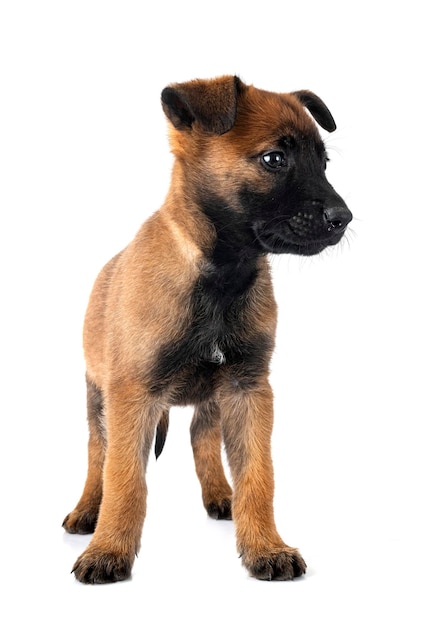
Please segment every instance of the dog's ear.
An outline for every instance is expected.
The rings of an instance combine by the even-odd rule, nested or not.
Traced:
[[[221,135],[230,130],[236,121],[238,95],[245,87],[239,78],[235,76],[224,76],[215,79],[207,80],[196,79],[189,82],[170,85],[163,90],[161,96],[163,110],[176,129],[181,130],[191,129],[194,124],[198,124],[203,131]]]
[[[332,132],[337,128],[333,117],[328,108],[320,98],[312,92],[307,90],[300,90],[292,93],[292,95],[296,96],[300,101],[309,111],[317,123],[323,128],[329,132]]]

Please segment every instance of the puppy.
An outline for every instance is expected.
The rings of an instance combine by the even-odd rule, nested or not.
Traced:
[[[169,408],[174,405],[194,405],[194,412],[190,431],[196,471],[201,484],[203,504],[211,518],[234,519],[238,552],[250,575],[262,580],[285,580],[304,575],[307,566],[299,552],[283,542],[276,529],[273,511],[274,487],[270,445],[273,419],[272,392],[268,379],[276,326],[276,310],[267,254],[315,255],[340,241],[353,215],[326,179],[326,150],[315,123],[330,132],[336,128],[332,115],[320,98],[308,91],[279,94],[247,86],[236,76],[224,76],[210,80],[197,80],[169,86],[162,91],[162,106],[170,126],[170,141],[174,159],[171,184],[164,205],[145,222],[132,242],[102,269],[91,294],[84,326],[89,434],[87,479],[81,499],[62,524],[68,533],[94,533],[92,541],[73,567],[76,578],[83,583],[107,583],[129,578],[139,546],[146,509],[145,467],[154,437],[157,456],[161,453],[167,432]],[[229,463],[232,489],[225,476],[220,454],[223,443]]]

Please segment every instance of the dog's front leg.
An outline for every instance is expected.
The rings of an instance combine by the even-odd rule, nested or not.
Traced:
[[[271,388],[267,380],[261,380],[255,387],[242,390],[240,386],[231,384],[229,388],[223,390],[220,399],[223,435],[233,480],[234,490],[232,506],[233,519],[236,526],[237,545],[243,564],[254,577],[265,580],[287,580],[305,574],[306,564],[298,551],[284,543],[276,530],[273,509],[274,482],[271,455],[271,436],[273,421],[273,401]]]
[[[130,576],[133,562],[140,546],[141,535],[146,509],[146,493],[145,470],[154,432],[160,413],[144,396],[141,384],[133,382],[111,385],[106,394],[106,411],[107,445],[103,477],[103,495],[95,533],[88,547],[75,563],[73,570],[77,579],[85,583],[107,583],[126,579]]]

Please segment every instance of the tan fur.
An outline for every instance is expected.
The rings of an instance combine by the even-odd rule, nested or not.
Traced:
[[[210,81],[194,81],[175,86],[174,94],[192,110],[196,119],[190,128],[170,103],[163,103],[170,120],[170,143],[175,158],[170,189],[163,207],[145,222],[131,243],[105,266],[95,282],[84,324],[84,343],[89,391],[89,471],[82,498],[63,523],[68,532],[89,532],[95,526],[93,540],[74,566],[75,575],[83,582],[109,582],[128,577],[139,545],[146,508],[145,467],[156,427],[180,392],[168,389],[160,391],[152,387],[154,367],[165,344],[180,341],[192,321],[191,292],[199,277],[211,270],[210,254],[216,241],[216,229],[202,211],[195,192],[200,188],[210,189],[225,199],[234,212],[242,210],[237,198],[240,186],[246,183],[265,192],[269,183],[258,171],[253,156],[275,144],[280,135],[294,130],[301,134],[317,136],[316,126],[294,94],[275,94],[233,82],[233,77],[223,77]],[[273,477],[270,442],[273,420],[272,393],[268,380],[268,356],[263,356],[262,372],[250,385],[238,382],[235,368],[221,368],[215,395],[197,403],[190,431],[196,469],[201,484],[203,501],[211,516],[234,517],[238,548],[249,571],[258,578],[290,578],[304,573],[306,565],[297,551],[285,544],[277,532],[273,515]],[[247,293],[238,321],[240,341],[251,341],[258,336],[267,337],[270,350],[276,330],[276,310],[267,258],[263,255],[257,260],[258,278]],[[225,476],[221,459],[221,442],[225,442],[233,483],[232,490]],[[187,371],[176,378],[177,388],[186,383]]]

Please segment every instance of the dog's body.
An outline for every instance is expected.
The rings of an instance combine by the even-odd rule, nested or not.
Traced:
[[[244,85],[238,78],[226,76],[208,81],[198,80],[169,87],[162,92],[162,105],[171,125],[171,144],[175,159],[171,186],[164,205],[142,227],[133,242],[105,266],[94,285],[85,321],[84,344],[87,367],[89,437],[89,469],[85,488],[77,507],[65,518],[64,527],[70,533],[95,533],[91,543],[73,567],[77,579],[87,583],[104,583],[128,578],[139,545],[146,508],[145,467],[156,429],[156,455],[161,453],[168,425],[168,413],[170,406],[192,404],[195,408],[191,429],[192,446],[204,504],[211,517],[235,520],[238,550],[249,573],[261,579],[289,579],[304,574],[306,566],[298,551],[286,545],[277,533],[273,516],[273,477],[270,448],[273,415],[268,373],[276,326],[276,309],[266,253],[316,254],[339,241],[352,215],[325,178],[326,153],[315,123],[303,107],[329,132],[335,129],[333,118],[323,102],[311,92],[275,94]],[[233,482],[233,492],[225,477],[220,455],[222,441],[226,449]]]

